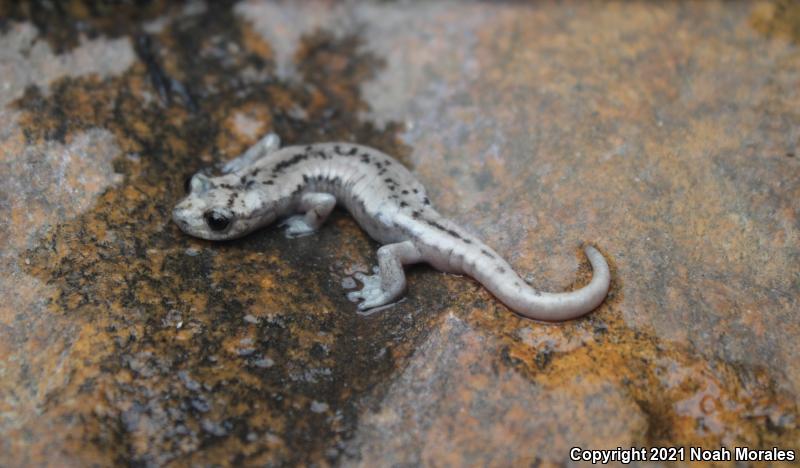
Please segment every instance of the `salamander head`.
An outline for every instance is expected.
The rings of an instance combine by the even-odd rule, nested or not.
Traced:
[[[202,174],[195,174],[187,185],[188,195],[177,204],[173,211],[172,218],[182,231],[193,236],[211,240],[224,240],[238,238],[272,222],[275,218],[274,210],[265,202],[266,198],[264,191],[253,189],[247,190],[243,187],[227,183],[228,176],[211,179]]]

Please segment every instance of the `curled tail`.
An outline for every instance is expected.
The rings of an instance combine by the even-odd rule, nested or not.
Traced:
[[[560,293],[539,292],[527,285],[506,263],[497,257],[487,269],[486,262],[480,262],[474,265],[473,271],[466,271],[483,285],[495,296],[518,314],[537,320],[546,321],[563,321],[577,318],[590,312],[600,305],[606,297],[610,283],[610,273],[608,265],[601,253],[593,247],[587,245],[584,250],[593,268],[593,275],[589,284],[578,290]]]

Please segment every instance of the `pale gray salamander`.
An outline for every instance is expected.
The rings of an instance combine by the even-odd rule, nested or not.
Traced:
[[[174,207],[173,219],[184,232],[204,239],[221,240],[237,238],[285,217],[286,235],[292,237],[307,235],[319,229],[336,205],[344,206],[370,236],[383,245],[377,251],[378,267],[376,275],[357,274],[356,278],[363,283],[363,289],[349,293],[350,300],[361,300],[358,309],[367,310],[397,301],[407,285],[403,266],[425,261],[440,271],[466,274],[474,278],[511,309],[524,316],[542,321],[561,321],[579,317],[595,309],[606,297],[610,281],[609,268],[602,254],[590,245],[584,249],[593,269],[593,276],[589,284],[575,291],[560,293],[539,292],[523,281],[500,255],[469,233],[441,215],[434,209],[421,183],[395,159],[375,149],[351,143],[323,143],[280,148],[278,135],[269,134],[243,154],[222,166],[223,176],[211,177],[198,173],[190,179],[187,196]]]

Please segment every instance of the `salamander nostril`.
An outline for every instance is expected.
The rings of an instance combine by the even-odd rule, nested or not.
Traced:
[[[186,210],[182,208],[175,208],[172,213],[172,219],[177,223],[181,225],[188,225],[188,222],[184,219],[186,218],[185,213]]]

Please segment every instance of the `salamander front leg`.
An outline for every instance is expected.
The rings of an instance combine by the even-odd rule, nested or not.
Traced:
[[[378,249],[377,253],[379,265],[377,275],[367,275],[360,273],[356,273],[355,277],[365,285],[360,291],[355,291],[348,294],[348,298],[353,301],[361,299],[358,309],[363,311],[388,304],[397,299],[404,290],[406,285],[406,281],[403,266],[423,261],[422,256],[411,240],[387,245]]]
[[[286,226],[285,235],[290,238],[295,238],[311,234],[315,231],[322,225],[336,205],[336,198],[330,193],[306,193],[301,197],[299,209],[305,213],[287,218],[279,226]]]
[[[239,156],[229,161],[222,166],[222,172],[226,174],[239,171],[252,165],[258,160],[279,149],[280,147],[280,139],[278,135],[274,133],[269,133]]]

